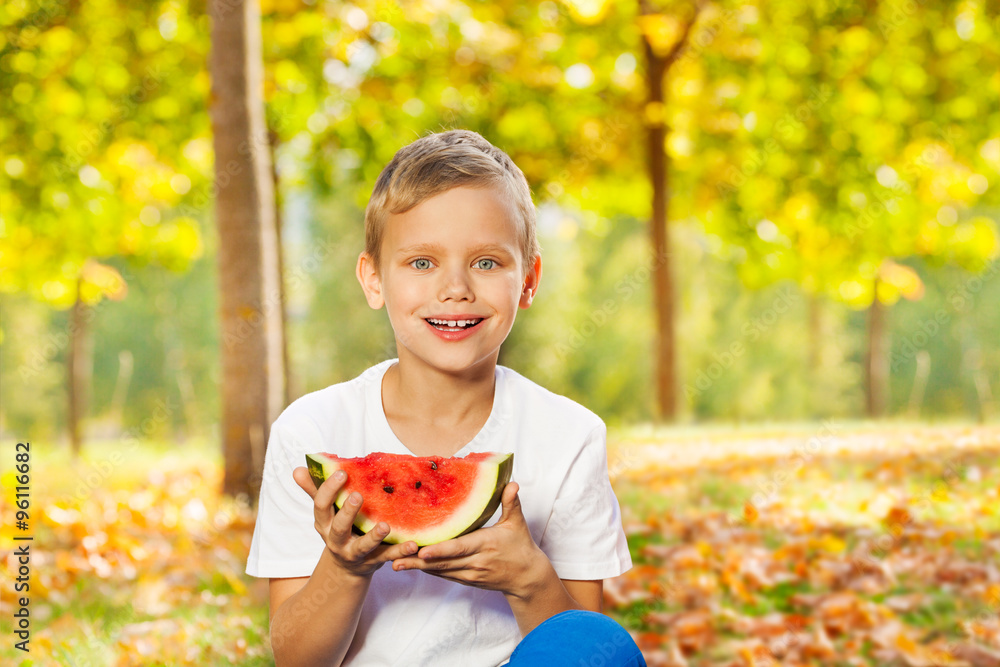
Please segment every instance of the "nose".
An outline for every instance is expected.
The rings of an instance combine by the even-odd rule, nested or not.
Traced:
[[[475,297],[472,287],[471,278],[466,270],[461,267],[457,267],[442,273],[444,279],[439,292],[439,298],[441,301],[452,300],[460,300],[473,301]]]

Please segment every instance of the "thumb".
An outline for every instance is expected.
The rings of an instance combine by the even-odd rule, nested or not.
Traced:
[[[524,521],[520,501],[518,496],[519,486],[516,482],[511,482],[506,485],[502,494],[501,501],[502,512],[498,523],[503,523],[512,520],[517,520]]]
[[[298,485],[312,497],[314,498],[317,492],[317,489],[313,480],[306,467],[301,466],[293,469],[293,478]]]

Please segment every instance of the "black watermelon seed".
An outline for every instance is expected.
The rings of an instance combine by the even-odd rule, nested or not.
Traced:
[[[394,491],[394,487],[389,485],[387,485],[383,487],[384,491],[388,493],[392,493]]]
[[[431,461],[431,469],[433,470],[437,470],[438,468],[438,467],[436,463],[437,462]]]
[[[421,481],[416,481],[415,484],[415,488],[418,489],[421,487]]]

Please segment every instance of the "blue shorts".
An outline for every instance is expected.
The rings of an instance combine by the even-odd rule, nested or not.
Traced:
[[[534,629],[521,641],[512,654],[508,663],[510,667],[560,666],[573,667],[645,667],[646,663],[639,649],[628,632],[623,627],[607,616],[595,612],[579,610],[570,610],[549,618]]]

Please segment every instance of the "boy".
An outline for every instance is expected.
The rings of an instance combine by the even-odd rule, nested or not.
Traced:
[[[546,627],[570,627],[587,637],[594,619],[573,610],[601,611],[603,578],[615,577],[631,567],[617,501],[608,481],[604,423],[591,411],[497,364],[499,349],[512,327],[518,308],[528,308],[538,289],[542,270],[533,203],[525,177],[508,156],[473,131],[453,130],[424,137],[399,150],[379,176],[365,214],[366,241],[355,271],[371,308],[385,307],[394,331],[398,358],[380,363],[353,380],[306,395],[289,406],[271,427],[257,521],[247,568],[249,575],[270,578],[271,641],[278,665],[494,665],[542,659],[551,634],[533,633],[511,657],[521,638],[548,620]],[[333,514],[331,503],[345,481],[341,472],[316,489],[304,467],[304,455],[318,450],[355,458],[375,451],[447,457],[479,451],[515,452],[512,481],[503,492],[500,516],[471,534],[417,550],[416,543],[380,544],[390,527],[383,525],[364,536],[352,535],[351,524],[363,500],[355,494],[344,510]],[[602,664],[643,664],[621,658],[638,652],[623,629],[614,643],[604,642]],[[621,662],[609,662],[608,647],[617,651]],[[571,647],[562,647],[560,657],[569,659]]]

